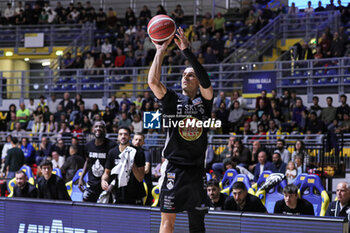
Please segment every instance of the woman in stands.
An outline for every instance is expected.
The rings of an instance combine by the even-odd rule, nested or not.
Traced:
[[[306,168],[309,163],[309,155],[306,149],[305,150],[305,145],[303,141],[299,140],[295,142],[295,149],[292,154],[292,161],[294,161],[296,156],[298,155],[299,156],[302,158],[302,164],[303,162],[302,168],[303,172],[306,172]]]

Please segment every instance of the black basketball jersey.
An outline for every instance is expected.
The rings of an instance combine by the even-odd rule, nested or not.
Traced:
[[[162,113],[164,123],[162,127],[166,128],[166,142],[162,153],[164,157],[174,164],[189,166],[202,166],[204,163],[205,153],[207,146],[207,137],[208,127],[196,127],[199,125],[193,125],[194,120],[203,121],[210,121],[211,112],[213,100],[207,100],[199,94],[192,100],[186,95],[175,93],[172,89],[168,89],[165,95],[161,100],[163,108]],[[192,122],[192,124],[187,124],[187,122]],[[180,121],[184,123],[181,125]]]

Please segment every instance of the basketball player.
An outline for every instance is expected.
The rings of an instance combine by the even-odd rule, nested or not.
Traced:
[[[106,138],[106,124],[102,121],[96,121],[93,126],[93,134],[95,135],[95,139],[92,140],[87,143],[84,148],[84,152],[86,159],[83,169],[82,174],[79,180],[79,188],[83,193],[83,200],[89,202],[97,202],[98,198],[102,192],[101,183],[101,178],[104,172],[107,155],[110,149],[111,149],[117,145],[116,142],[110,140]],[[88,170],[88,180],[87,187],[84,191],[83,178]]]
[[[162,215],[160,230],[161,233],[173,232],[176,217],[176,213],[186,210],[188,212],[190,232],[205,232],[204,221],[205,214],[208,209],[206,204],[205,173],[204,167],[205,153],[207,146],[207,129],[201,128],[183,128],[176,126],[167,129],[167,137],[165,146],[163,150],[163,155],[166,159],[162,166],[162,175],[159,181],[160,193],[160,206]],[[188,40],[185,38],[183,30],[178,28],[175,43],[186,57],[192,66],[185,69],[181,78],[182,94],[176,93],[170,89],[165,87],[160,81],[161,71],[161,65],[167,49],[173,38],[172,38],[160,45],[155,43],[156,49],[157,50],[148,76],[148,83],[155,96],[162,102],[163,108],[163,115],[178,115],[171,121],[178,120],[176,121],[184,120],[186,116],[192,117],[202,121],[210,118],[213,101],[213,90],[207,73],[190,50]]]

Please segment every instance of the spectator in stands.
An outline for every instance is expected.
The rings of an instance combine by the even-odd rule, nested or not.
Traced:
[[[267,139],[274,140],[278,138],[278,137],[275,136],[280,135],[281,135],[281,131],[276,127],[276,124],[274,119],[270,119],[269,122],[269,128],[266,134],[267,135],[268,135]]]
[[[314,215],[314,209],[312,204],[306,200],[304,199],[298,198],[298,188],[297,186],[293,184],[288,184],[283,190],[284,199],[277,201],[274,208],[274,214],[295,215]]]
[[[343,40],[339,37],[339,33],[336,31],[334,34],[333,39],[331,43],[330,50],[327,55],[333,57],[342,57],[344,55],[345,49],[345,45]]]
[[[126,57],[123,53],[122,49],[121,48],[117,48],[117,56],[115,57],[115,61],[114,63],[115,67],[122,67],[124,66]]]
[[[78,137],[73,136],[71,139],[71,146],[76,146],[78,150],[77,153],[77,154],[83,158],[84,158],[84,146],[80,145],[80,143]]]
[[[337,200],[330,203],[326,212],[325,216],[340,217],[344,217],[348,219],[349,221],[350,217],[350,211],[349,213],[350,205],[350,186],[348,182],[344,181],[341,182],[337,184],[336,194]]]
[[[327,57],[329,53],[331,46],[331,41],[327,38],[327,34],[325,33],[323,33],[321,38],[319,44],[320,45],[322,49],[323,57]]]
[[[289,90],[284,90],[284,94],[281,98],[280,100],[280,104],[281,110],[285,120],[286,120],[286,121],[290,119],[290,115],[289,110],[291,102],[291,99]]]
[[[156,15],[160,15],[161,14],[167,15],[167,13],[163,6],[164,5],[159,4],[158,6],[157,4],[157,10]]]
[[[18,122],[17,121],[16,117],[16,113],[12,112],[8,112],[7,115],[7,120],[6,120],[7,122],[6,131],[11,131],[15,130],[15,126],[17,122],[18,123],[19,125],[19,129],[21,129],[21,127],[20,123]]]
[[[245,25],[253,29],[254,30],[255,30],[255,26],[257,21],[257,18],[255,14],[254,10],[250,10],[248,16],[245,21]],[[251,29],[250,31],[252,31]]]
[[[108,131],[109,133],[112,129],[113,121],[115,117],[115,114],[112,113],[109,107],[110,106],[106,106],[105,108],[105,112],[102,118],[103,120],[106,124],[107,133]]]
[[[205,53],[204,54],[204,63],[207,64],[215,64],[217,63],[217,59],[215,53],[214,55],[213,50],[211,46],[208,46]]]
[[[236,158],[239,163],[239,166],[247,168],[250,162],[250,155],[251,153],[249,149],[245,147],[244,146],[241,140],[241,139],[236,138],[234,141],[234,146],[232,156],[234,158]]]
[[[43,9],[42,11],[41,9],[41,15],[40,13],[38,23],[41,24],[48,24],[48,17],[49,17],[47,12]]]
[[[258,9],[258,13],[256,23],[256,32],[260,30],[268,24],[269,20],[268,16],[262,9]]]
[[[261,151],[263,151],[263,149],[259,141],[255,141],[252,143],[253,147],[250,156],[250,163],[248,167],[249,171],[253,173],[254,173],[254,171],[255,167],[258,162],[258,156]]]
[[[116,114],[119,112],[119,104],[114,95],[111,96],[111,101],[108,105],[111,111],[111,113],[115,115]]]
[[[21,140],[21,150],[23,151],[25,159],[24,162],[25,164],[30,165],[35,163],[35,158],[36,152],[34,148],[30,142],[29,144],[29,139],[25,137],[24,136]]]
[[[50,133],[56,133],[58,130],[58,123],[56,122],[53,114],[52,113],[49,117],[49,121],[47,123],[46,121],[45,128],[45,132]]]
[[[280,128],[281,126],[281,122],[285,121],[284,120],[284,116],[282,115],[282,111],[279,105],[278,103],[277,105],[278,100],[277,102],[278,99],[271,99],[270,102],[271,102],[270,111],[270,120],[274,120],[277,128]]]
[[[261,96],[257,96],[256,99],[256,109],[260,108],[259,107],[261,108],[260,100],[263,100],[264,104],[264,108],[268,107],[269,105],[270,107],[270,101],[268,97],[267,96],[267,92],[266,90],[262,90],[261,92]],[[258,116],[261,117],[261,116],[262,115]]]
[[[299,59],[300,60],[309,60],[314,58],[313,55],[311,48],[310,49],[308,45],[305,41],[302,45],[302,48],[300,52]]]
[[[19,15],[21,10],[24,11],[24,9],[23,5],[21,1],[20,1],[16,4],[18,4],[17,7],[16,7],[14,12],[15,16]]]
[[[308,1],[307,5],[308,3],[308,7],[304,9],[304,12],[309,15],[312,15],[313,11],[314,13],[314,8],[310,5],[312,5],[311,1]]]
[[[111,54],[113,50],[112,44],[110,42],[108,38],[105,38],[104,42],[101,47],[101,52],[106,55],[109,54]]]
[[[90,52],[89,51],[86,55],[86,57],[84,61],[84,69],[90,69],[94,68],[94,64],[95,62],[94,57],[92,57]]]
[[[294,127],[298,127],[299,131],[302,132],[305,128],[306,121],[307,115],[308,113],[306,108],[303,104],[303,102],[301,98],[299,97],[297,97],[295,106],[293,109],[292,118],[292,122],[291,126]]]
[[[298,14],[299,11],[297,7],[296,7],[294,2],[292,2],[292,3],[288,10],[288,14],[290,15],[294,15]]]
[[[315,12],[320,12],[325,11],[325,9],[322,5],[322,3],[320,0],[318,3],[318,6],[315,10]]]
[[[295,165],[293,161],[289,161],[287,167],[287,169],[285,175],[287,179],[287,183],[290,184],[292,184],[297,176],[297,171]]]
[[[322,108],[319,104],[319,98],[318,96],[314,96],[313,99],[313,104],[314,105],[310,106],[310,112],[315,112],[318,119],[319,118],[321,117],[322,110]]]
[[[13,137],[17,137],[18,138],[22,137],[27,134],[25,130],[21,128],[21,124],[19,122],[15,121],[15,129],[11,132],[11,136]]]
[[[84,115],[83,118],[83,120],[81,124],[81,127],[84,133],[86,134],[91,132],[92,125],[90,120],[88,116],[86,115]]]
[[[120,102],[120,110],[121,112],[123,103],[127,104],[126,105],[126,111],[128,111],[131,103],[127,96],[126,92],[123,92],[122,95],[122,100]]]
[[[219,54],[222,54],[224,49],[224,42],[221,38],[221,36],[220,32],[216,32],[215,35],[214,40],[213,38],[210,42],[210,47],[211,45],[212,49],[218,51]]]
[[[60,156],[64,156],[66,158],[69,156],[68,147],[67,147],[62,139],[58,139],[56,144],[53,149],[53,151],[56,151]]]
[[[225,92],[224,91],[220,91],[218,96],[214,98],[213,104],[213,108],[215,109],[219,109],[222,102],[226,104],[224,105],[228,107],[226,108],[230,108],[231,104],[230,105],[230,100],[225,96]],[[232,103],[233,105],[233,102]]]
[[[272,165],[271,162],[267,161],[267,153],[265,151],[261,151],[258,155],[258,162],[255,166],[254,175],[254,182],[258,182],[257,181],[262,173],[266,170],[270,170],[272,169]]]
[[[43,117],[42,115],[38,115],[34,117],[34,123],[32,124],[31,131],[35,136],[40,135],[44,132],[45,126],[43,122]]]
[[[224,208],[225,201],[227,197],[227,196],[220,192],[219,182],[215,179],[212,179],[208,181],[207,188],[208,204],[209,202],[210,209],[215,210],[223,210]]]
[[[138,114],[134,114],[134,116],[133,120],[131,124],[132,128],[132,132],[135,133],[142,133],[143,131],[143,121],[141,120],[141,116]]]
[[[7,155],[8,150],[12,148],[12,136],[10,135],[9,134],[6,138],[6,142],[3,146],[1,156],[1,166],[2,168],[5,162],[5,159]]]
[[[60,169],[64,163],[65,161],[65,157],[58,154],[57,151],[52,151],[51,156],[52,159],[51,160],[53,167],[54,168],[58,168]]]
[[[245,113],[245,110],[240,107],[239,101],[236,101],[232,104],[231,105],[228,120],[229,127],[229,131],[232,132],[237,132],[242,125],[243,125]]]
[[[36,164],[40,164],[42,160],[46,160],[49,157],[51,157],[51,154],[53,150],[53,145],[49,142],[47,137],[43,136],[41,139],[41,142],[39,146],[38,150],[36,154]]]
[[[287,164],[282,161],[281,156],[279,152],[274,152],[272,156],[272,162],[271,171],[275,173],[280,173],[285,174],[286,170],[286,168]]]
[[[80,123],[78,122],[74,122],[73,125],[73,130],[71,131],[73,136],[77,137],[81,137],[81,135],[83,132],[82,128],[80,127]]]
[[[180,4],[179,4],[175,7],[177,8],[173,11],[172,12],[171,14],[174,19],[176,24],[179,25],[181,25],[183,23],[184,13],[184,12]]]
[[[327,4],[326,9],[328,11],[336,10],[337,8],[334,4],[334,0],[330,0],[330,4]]]
[[[34,111],[38,110],[37,109],[37,107],[35,103],[34,104],[34,100],[35,99],[31,98],[29,99],[29,103],[27,107],[30,113],[30,115],[32,115]],[[42,109],[41,110],[42,112]]]
[[[276,145],[276,150],[273,152],[278,152],[281,156],[283,162],[287,164],[290,160],[291,159],[291,155],[289,151],[285,148],[285,144],[284,140],[280,139],[278,139]]]
[[[302,173],[306,172],[303,168],[303,161],[301,156],[300,155],[296,155],[295,158],[295,160],[294,161],[297,172],[297,176],[301,174]]]
[[[105,13],[104,13],[102,8],[100,8],[96,16],[96,25],[98,29],[104,29],[106,25],[107,17]]]
[[[338,128],[336,128],[335,133],[349,133],[350,131],[350,122],[349,113],[347,113],[345,112],[342,116],[343,119],[340,124]]]
[[[96,115],[100,115],[100,113],[99,106],[97,104],[93,104],[92,107],[91,111],[88,113],[89,118],[92,123],[95,119]]]
[[[309,116],[306,127],[306,133],[309,134],[322,134],[324,131],[324,125],[322,121],[318,118],[315,112],[311,112],[309,115]]]
[[[40,165],[40,168],[42,172],[43,176],[39,177],[37,180],[38,186],[39,198],[55,200],[68,200],[70,201],[71,199],[68,194],[65,184],[62,178],[54,174],[52,174],[53,168],[52,162],[48,160],[44,160]]]
[[[225,102],[221,102],[219,108],[215,111],[216,119],[220,120],[222,125],[222,132],[223,134],[227,134],[229,132],[228,125],[228,121],[229,111],[226,107],[226,106]]]
[[[336,108],[332,106],[333,100],[333,98],[329,96],[326,100],[327,100],[327,104],[328,106],[322,110],[322,116],[321,114],[322,120],[327,127],[330,126],[334,119],[336,119],[336,114],[337,110]]]
[[[68,92],[65,92],[63,96],[63,100],[58,104],[62,105],[63,109],[63,111],[67,113],[68,114],[70,114],[72,111],[74,107],[74,105],[72,101],[70,100],[70,96]]]
[[[12,197],[31,198],[37,198],[38,194],[38,192],[37,188],[33,185],[29,183],[28,183],[26,174],[24,171],[20,170],[15,172],[16,183],[14,187],[13,188],[13,193]]]
[[[16,117],[17,121],[19,121],[21,125],[21,128],[24,129],[26,128],[30,117],[30,113],[29,109],[25,108],[25,104],[23,103],[24,102],[20,103],[20,108],[16,113]]]
[[[135,61],[135,66],[144,66],[146,65],[146,61],[147,51],[145,50],[142,42],[137,42],[138,48],[135,52],[135,56],[136,60]]]
[[[4,173],[6,179],[10,180],[15,177],[15,173],[22,167],[25,162],[23,151],[19,148],[18,147],[18,139],[14,136],[11,141],[12,147],[12,148],[8,150],[3,169],[2,173]]]
[[[5,24],[13,24],[14,16],[14,11],[12,7],[12,5],[13,4],[9,3],[8,2],[7,7],[4,11],[4,16]]]
[[[230,52],[234,52],[233,51],[236,47],[237,40],[233,37],[233,33],[231,32],[230,32],[227,39],[224,44],[224,48],[228,49]]]
[[[78,148],[76,145],[72,145],[71,147],[70,145],[69,152],[70,156],[69,156],[61,167],[61,169],[60,167],[62,173],[65,178],[65,182],[71,181],[76,172],[84,166],[84,161],[83,156],[78,154]]]
[[[151,12],[147,6],[148,5],[144,5],[141,11],[140,10],[139,19],[139,23],[137,24],[144,26],[146,26],[151,18],[152,16],[151,17]]]
[[[224,210],[229,210],[245,212],[256,212],[265,213],[267,212],[265,206],[261,203],[260,199],[253,195],[248,193],[247,189],[244,183],[242,182],[235,182],[232,187],[232,192],[233,196],[228,197],[225,202],[224,206]]]
[[[210,12],[206,12],[204,17],[201,22],[201,25],[205,28],[207,32],[211,32],[212,27],[214,22],[214,20],[211,15]]]
[[[136,62],[136,59],[135,59],[132,51],[128,51],[126,56],[124,66],[127,67],[134,67]],[[125,74],[131,73],[131,71],[129,70],[124,71],[127,73]]]
[[[223,17],[221,12],[218,12],[217,15],[218,16],[214,18],[212,28],[212,34],[214,34],[218,32],[222,35],[226,33],[225,23],[226,21],[224,17]]]
[[[137,22],[134,12],[131,7],[128,7],[125,13],[125,17],[126,25],[127,27],[132,26],[134,27],[136,24],[136,20]]]
[[[259,120],[258,115],[257,113],[253,113],[252,117],[251,115],[251,120],[249,124],[250,124],[250,129],[253,134],[259,133],[258,132],[258,124]]]
[[[49,109],[54,113],[57,109],[57,107],[59,103],[57,99],[56,100],[56,96],[55,94],[51,94],[50,101],[48,103]]]
[[[127,117],[127,113],[126,112],[122,112],[121,114],[121,118],[118,122],[118,127],[126,127],[130,129],[131,129],[132,122],[130,118]]]
[[[49,24],[52,24],[57,23],[57,19],[56,18],[57,14],[54,10],[50,9],[47,11],[48,19],[49,20],[47,20]]]

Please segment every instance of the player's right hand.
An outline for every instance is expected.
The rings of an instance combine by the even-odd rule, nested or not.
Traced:
[[[79,190],[82,192],[84,192],[84,185],[82,179],[79,179],[78,186]]]
[[[108,182],[104,180],[101,181],[101,186],[103,190],[107,191],[109,187]]]
[[[173,35],[172,37],[171,37],[166,41],[161,44],[159,44],[156,42],[152,41],[152,42],[155,46],[157,50],[158,51],[165,52],[169,45],[172,41],[174,37]]]

